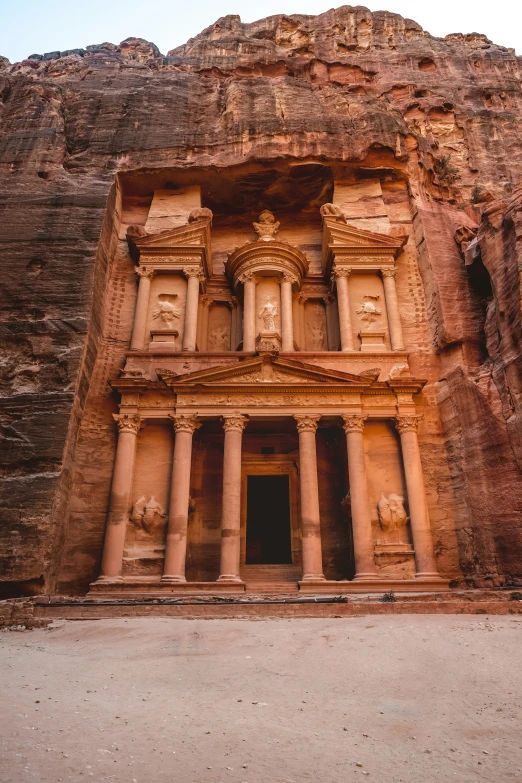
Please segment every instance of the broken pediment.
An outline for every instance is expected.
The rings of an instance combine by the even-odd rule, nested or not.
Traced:
[[[369,231],[357,228],[346,223],[343,218],[332,216],[323,216],[323,241],[322,264],[324,272],[329,275],[334,261],[353,258],[355,261],[363,257],[374,258],[379,265],[388,264],[392,266],[407,240],[407,236],[392,236]]]
[[[146,233],[142,227],[130,226],[127,232],[127,239],[132,257],[142,263],[154,264],[154,262],[176,254],[185,255],[189,254],[194,255],[195,250],[200,256],[200,260],[208,277],[211,254],[211,228],[212,213],[205,209],[194,210],[189,218],[189,222],[185,225],[153,233]]]
[[[191,386],[208,386],[279,385],[337,385],[341,384],[361,388],[376,384],[374,380],[334,370],[318,367],[295,360],[281,359],[274,355],[255,357],[225,366],[211,368],[181,375],[176,375],[157,369],[157,375],[168,385],[177,388]]]

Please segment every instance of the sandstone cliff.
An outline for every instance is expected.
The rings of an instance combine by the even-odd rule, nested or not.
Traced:
[[[520,280],[522,193],[516,190],[522,172],[521,61],[514,53],[475,33],[434,39],[416,23],[393,14],[345,6],[318,16],[277,16],[244,25],[237,16],[224,17],[194,39],[163,56],[153,44],[139,39],[35,56],[13,66],[0,57],[0,245],[2,256],[0,458],[3,477],[0,577],[14,594],[55,589],[62,547],[76,440],[101,342],[107,269],[116,246],[121,214],[121,176],[127,176],[139,194],[142,172],[197,168],[211,172],[233,166],[245,165],[244,192],[286,207],[299,205],[299,193],[314,191],[318,200],[328,189],[326,169],[350,163],[359,177],[399,178],[407,183],[431,332],[431,344],[425,349],[440,358],[440,377],[434,388],[443,427],[451,484],[457,515],[461,575],[469,584],[514,583],[522,578],[522,469]],[[272,163],[280,159],[310,163],[298,182],[282,182]],[[464,225],[470,241],[482,213],[477,245],[464,257],[453,236]],[[264,164],[264,176],[249,174],[248,164]],[[123,303],[116,297],[110,306],[116,309]]]

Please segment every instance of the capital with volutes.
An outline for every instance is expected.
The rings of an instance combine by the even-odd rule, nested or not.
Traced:
[[[203,275],[201,267],[183,267],[183,274],[188,278],[194,278],[196,277],[201,280],[203,279]]]
[[[185,432],[192,434],[202,426],[195,415],[190,416],[169,414],[169,417],[172,421],[175,432]]]
[[[395,418],[395,424],[397,429],[400,434],[407,432],[417,432],[420,422],[423,417],[421,414],[409,414],[407,415],[397,415]]]
[[[359,414],[342,414],[343,424],[343,430],[347,433],[358,431],[359,432],[363,432],[364,428],[364,423],[367,418],[367,416]]]
[[[297,414],[292,417],[296,420],[297,425],[297,429],[299,433],[304,432],[311,432],[315,433],[317,429],[318,423],[322,415]]]
[[[223,428],[225,432],[231,430],[241,432],[242,433],[248,422],[248,416],[240,414],[231,414],[229,415],[224,415],[221,420]]]
[[[398,270],[395,268],[386,268],[381,270],[381,271],[383,278],[394,278],[397,276]]]
[[[113,418],[117,425],[120,434],[125,432],[137,435],[144,424],[144,419],[137,414],[132,414],[124,413],[122,414],[113,414]]]
[[[334,281],[340,278],[348,278],[352,272],[352,268],[343,268],[335,267],[332,272],[332,280]]]
[[[155,269],[150,267],[142,266],[135,266],[135,272],[140,279],[144,278],[152,280],[155,275]]]

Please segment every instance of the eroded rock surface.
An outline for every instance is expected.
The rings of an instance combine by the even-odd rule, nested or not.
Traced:
[[[218,172],[238,166],[242,200],[229,209],[231,214],[251,211],[260,203],[279,209],[317,208],[327,200],[334,173],[347,165],[355,182],[373,177],[403,186],[386,190],[388,214],[410,208],[430,331],[424,345],[425,363],[439,368],[426,392],[438,405],[446,449],[423,454],[448,473],[447,483],[433,480],[432,494],[438,492],[455,511],[459,568],[449,575],[472,584],[514,583],[522,578],[522,500],[520,279],[522,196],[516,189],[522,170],[520,57],[477,34],[433,38],[414,22],[389,13],[345,6],[318,16],[275,16],[246,25],[236,16],[225,17],[164,57],[153,44],[138,38],[31,57],[14,65],[0,57],[0,244],[3,266],[0,332],[2,517],[0,574],[12,594],[83,588],[96,573],[101,528],[84,530],[84,546],[68,545],[68,562],[80,575],[76,581],[60,575],[79,426],[109,433],[107,421],[96,414],[97,404],[112,405],[105,379],[118,373],[129,336],[112,327],[121,309],[132,308],[123,293],[132,276],[132,263],[113,262],[123,245],[122,196],[131,187],[136,198],[126,213],[127,224],[144,224],[151,190],[144,173],[157,178],[157,187],[169,187],[168,170],[208,172],[207,207],[230,198],[230,175]],[[482,215],[476,253],[465,258],[454,237],[462,226],[474,232]],[[103,454],[91,439],[90,463],[111,466],[112,453]],[[283,175],[276,161],[306,164]],[[100,482],[99,471],[83,472],[85,484]],[[87,424],[81,424],[86,404],[91,406]],[[104,371],[96,363],[104,346]],[[100,521],[107,509],[96,508]]]

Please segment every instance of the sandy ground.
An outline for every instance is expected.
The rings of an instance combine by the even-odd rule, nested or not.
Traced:
[[[264,621],[149,619],[59,622],[52,629],[0,633],[1,720],[0,727],[0,781],[109,781],[113,783],[208,783],[218,781],[230,783],[344,783],[366,780],[382,783],[440,781],[486,781],[493,783],[522,778],[521,685],[522,618],[442,616],[406,616],[349,619]]]

